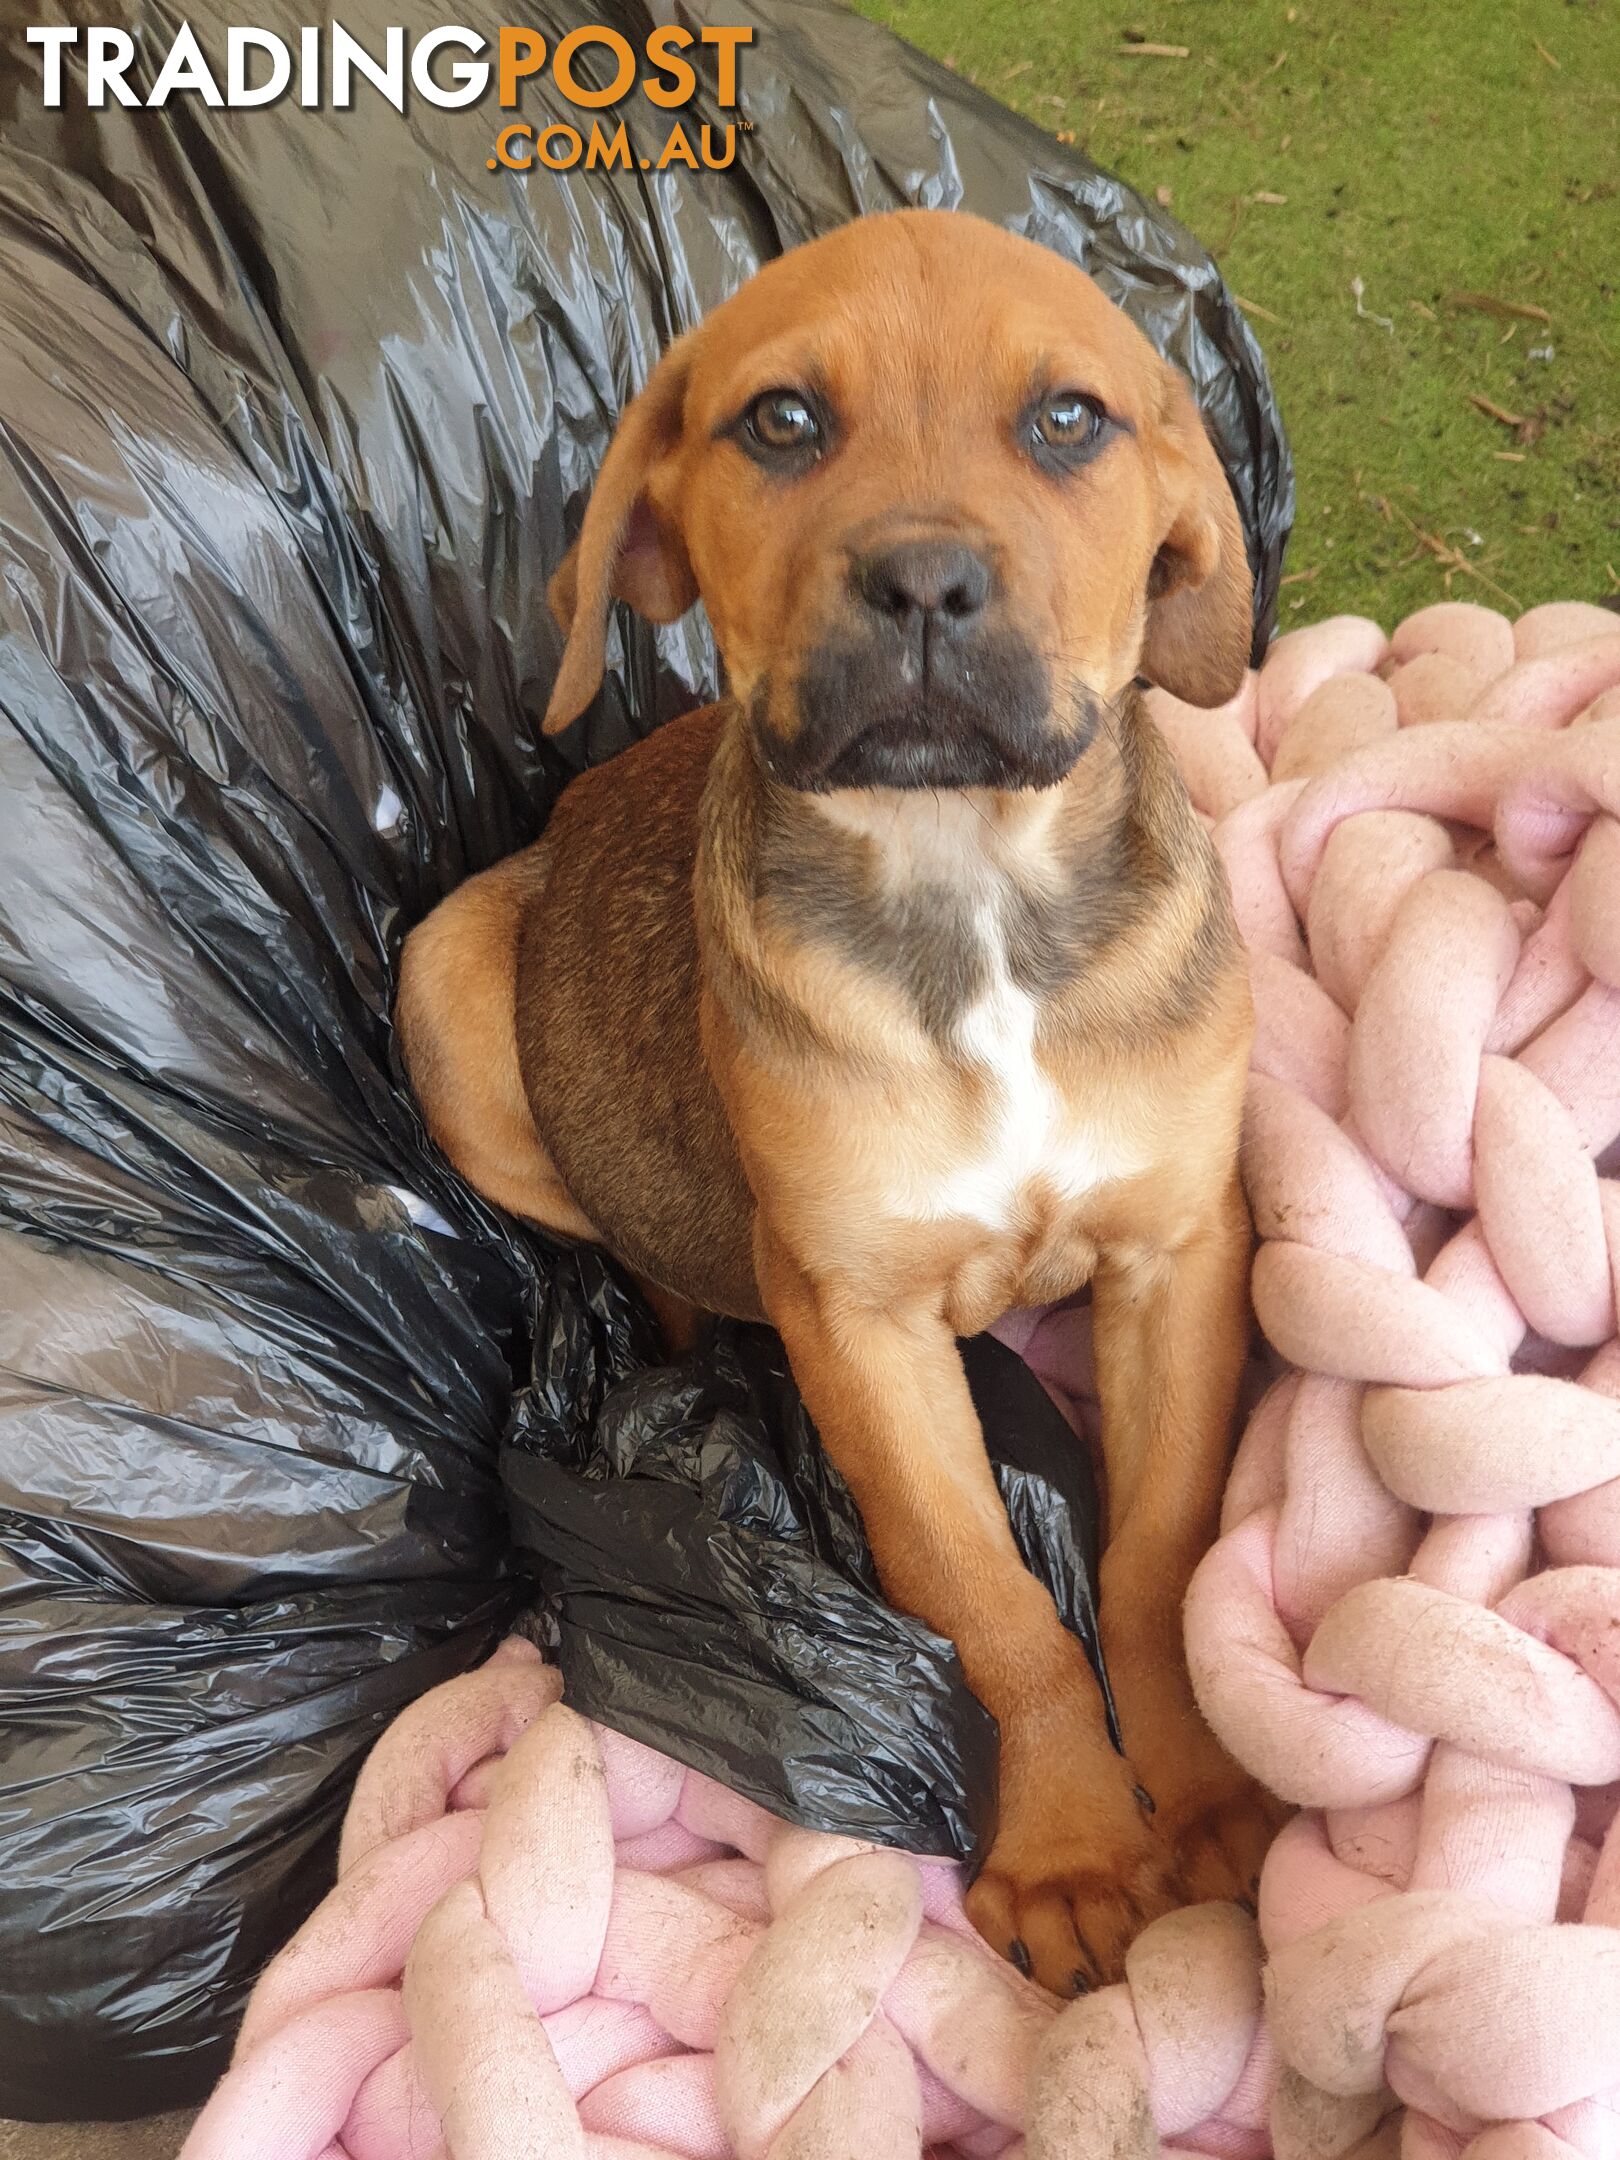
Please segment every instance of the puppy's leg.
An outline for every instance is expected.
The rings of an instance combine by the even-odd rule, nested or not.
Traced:
[[[667,1353],[672,1357],[684,1357],[695,1345],[702,1330],[703,1314],[701,1308],[662,1287],[643,1274],[631,1269],[632,1275],[659,1325]]]
[[[515,984],[518,934],[524,911],[539,898],[545,879],[544,841],[464,882],[411,933],[404,946],[395,1015],[410,1081],[432,1136],[468,1183],[497,1206],[571,1237],[598,1242],[597,1232],[567,1192],[536,1131],[519,1065],[515,1024]]]
[[[887,1596],[955,1643],[969,1686],[998,1720],[1001,1738],[1001,1820],[992,1853],[969,1897],[969,1913],[986,1938],[1058,1993],[1117,1977],[1125,1946],[1143,1922],[1172,1901],[1163,1856],[1134,1796],[1134,1775],[1110,1745],[1096,1681],[1077,1640],[1063,1627],[1048,1592],[1023,1568],[988,1460],[954,1338],[941,1312],[920,1302],[874,1309],[813,1283],[766,1234],[755,1242],[760,1288],[824,1444],[854,1492]]]
[[[1170,1846],[1181,1890],[1192,1899],[1247,1894],[1280,1814],[1222,1750],[1199,1714],[1189,1682],[1182,1636],[1182,1604],[1192,1572],[1216,1534],[1237,1389],[1247,1341],[1249,1224],[1235,1176],[1205,1223],[1175,1251],[1105,1252],[1094,1282],[1094,1336],[1109,1503],[1109,1537],[1101,1568],[1100,1622],[1103,1645],[1128,1755],[1153,1802],[1155,1827]]]

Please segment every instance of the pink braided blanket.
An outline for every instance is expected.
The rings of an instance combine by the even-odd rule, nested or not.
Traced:
[[[1188,1648],[1202,1707],[1235,1754],[1303,1813],[1273,1847],[1261,1884],[1270,2029],[1283,2068],[1271,2124],[1280,2160],[1343,2152],[1400,2101],[1406,2156],[1609,2160],[1620,2142],[1620,1586],[1620,1186],[1611,1178],[1620,1126],[1620,621],[1595,607],[1544,606],[1514,624],[1480,607],[1448,603],[1413,616],[1388,643],[1374,624],[1346,618],[1279,640],[1262,673],[1214,723],[1156,700],[1228,864],[1251,957],[1258,1019],[1244,1170],[1259,1237],[1253,1297],[1266,1336],[1294,1366],[1252,1415],[1228,1489],[1222,1537],[1196,1576],[1187,1609]]]
[[[228,2073],[190,2134],[182,2160],[677,2160],[916,2160],[926,2143],[938,2160],[1065,2153],[1067,2129],[1093,2104],[1094,2070],[1052,2001],[987,1950],[963,1917],[957,1868],[787,1826],[703,1777],[566,1709],[556,1672],[514,1638],[479,1672],[436,1689],[396,1721],[367,1760],[344,1827],[337,1887],[259,1980]],[[1161,2081],[1160,2123],[1217,2153],[1260,2154],[1269,2072],[1258,2034],[1260,2002],[1254,1924],[1232,1907],[1211,1905],[1162,1919],[1132,1952],[1138,2018],[1172,2032],[1186,2023],[1189,1989],[1223,2002],[1222,2034]]]
[[[1133,1948],[1125,1983],[1060,2009],[988,1954],[965,1926],[954,1868],[794,1829],[560,1705],[556,1677],[522,1643],[414,1705],[381,1740],[355,1790],[334,1891],[259,1982],[230,2068],[182,2160],[916,2160],[1150,2160],[1162,2144],[1227,2160],[1334,2160],[1399,2123],[1406,2160],[1620,2160],[1620,1185],[1604,1175],[1620,1155],[1620,622],[1593,607],[1541,607],[1518,621],[1448,602],[1385,634],[1354,617],[1289,634],[1220,714],[1150,700],[1227,863],[1252,961],[1259,1024],[1245,1145],[1260,1323],[1291,1366],[1249,1419],[1227,1495],[1224,1528],[1188,1599],[1189,1654],[1204,1710],[1235,1754],[1301,1809],[1268,1858],[1256,1931],[1234,1907],[1204,1906],[1157,1921]],[[1003,1328],[1084,1423],[1091,1413],[1085,1314],[1069,1306]]]

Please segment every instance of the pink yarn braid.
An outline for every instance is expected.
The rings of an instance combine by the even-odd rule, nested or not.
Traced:
[[[1154,697],[1229,868],[1253,963],[1258,1038],[1245,1133],[1245,1176],[1260,1238],[1253,1297],[1265,1334],[1294,1366],[1253,1413],[1230,1485],[1220,1538],[1188,1599],[1189,1656],[1205,1714],[1237,1756],[1303,1813],[1276,1841],[1261,1882],[1267,2006],[1282,2073],[1272,2122],[1278,2160],[1332,2160],[1403,2103],[1402,2150],[1413,2160],[1608,2160],[1620,2147],[1620,1746],[1620,1184],[1602,1174],[1620,1131],[1620,622],[1597,608],[1542,607],[1513,624],[1483,608],[1448,603],[1411,618],[1388,645],[1375,624],[1345,618],[1288,636],[1215,723]]]
[[[344,1830],[337,1887],[259,1980],[228,2072],[193,2129],[182,2160],[811,2160],[969,2160],[1061,2160],[1104,2081],[1115,2107],[1141,2118],[1150,2086],[1158,2129],[1209,2155],[1262,2154],[1268,2085],[1253,1923],[1231,1906],[1209,1906],[1162,1919],[1132,1951],[1133,2014],[1124,1988],[1099,2026],[1084,2003],[1063,2010],[988,1951],[965,1923],[956,1867],[793,1828],[651,1750],[588,1723],[561,1704],[557,1673],[516,1639],[479,1672],[433,1690],[386,1731],[362,1772]]]

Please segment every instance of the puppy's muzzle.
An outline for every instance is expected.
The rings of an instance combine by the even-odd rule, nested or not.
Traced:
[[[958,540],[914,539],[866,548],[849,560],[846,607],[835,630],[808,654],[797,687],[798,726],[788,740],[765,724],[760,730],[767,766],[776,778],[808,792],[848,788],[1025,788],[1052,785],[1066,774],[1095,730],[1092,710],[1054,715],[1049,671],[1033,643],[1008,620],[993,564],[983,552]]]

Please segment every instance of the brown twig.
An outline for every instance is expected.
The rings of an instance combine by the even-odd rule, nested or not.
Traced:
[[[1503,425],[1514,428],[1521,428],[1525,423],[1524,416],[1511,411],[1482,394],[1470,392],[1465,394],[1466,400],[1483,414]]]
[[[1446,588],[1449,593],[1452,576],[1459,572],[1472,577],[1495,593],[1517,611],[1523,603],[1438,535],[1426,531],[1405,511],[1382,496],[1364,497],[1388,521],[1392,516],[1401,521],[1413,535],[1422,550],[1434,558],[1443,568]]]
[[[1469,562],[1459,549],[1449,545],[1439,536],[1429,533],[1413,525],[1414,534],[1420,545],[1443,566],[1446,587],[1449,593],[1452,574],[1460,572],[1474,578],[1516,610],[1522,609],[1522,602],[1476,565]]]
[[[1190,57],[1190,47],[1144,41],[1123,44],[1118,49],[1122,56],[1139,56],[1181,60]]]
[[[1282,318],[1260,304],[1234,292],[1232,296],[1237,305],[1246,312],[1280,327],[1286,326]]]

